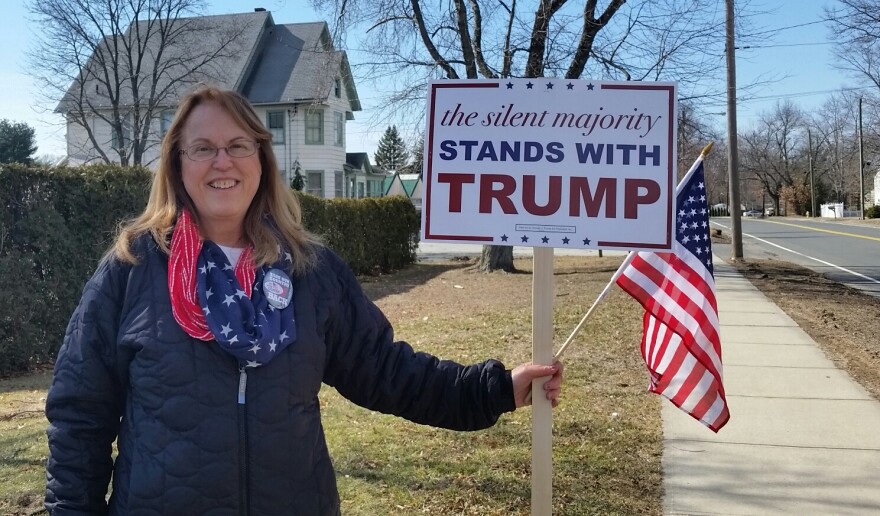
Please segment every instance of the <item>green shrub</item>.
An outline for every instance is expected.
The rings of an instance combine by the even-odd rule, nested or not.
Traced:
[[[418,243],[419,216],[411,202],[404,196],[358,199],[322,199],[308,194],[298,193],[303,209],[303,222],[308,230],[322,237],[324,243],[342,257],[357,274],[369,274],[399,269],[415,262]]]
[[[145,204],[152,175],[147,169],[102,165],[73,168],[31,168],[20,165],[0,165],[0,287],[4,294],[0,300],[0,374],[23,370],[33,365],[51,361],[61,342],[67,322],[80,296],[82,287],[111,243],[117,223],[142,211]]]
[[[865,217],[873,219],[876,218],[880,218],[880,205],[875,205],[870,207],[865,210]]]
[[[152,173],[144,168],[128,168],[112,165],[48,168],[0,164],[0,293],[0,375],[24,370],[41,363],[50,363],[58,351],[70,316],[79,300],[83,286],[95,269],[99,260],[112,244],[118,223],[142,212],[148,197]],[[358,273],[371,273],[402,268],[415,261],[419,222],[416,210],[406,198],[324,200],[299,192],[307,228],[318,234]]]

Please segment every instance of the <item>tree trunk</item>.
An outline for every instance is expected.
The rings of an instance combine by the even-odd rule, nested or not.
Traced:
[[[477,265],[477,269],[482,272],[492,272],[500,270],[507,272],[515,272],[516,270],[513,264],[513,246],[503,246],[485,245],[482,249],[482,253],[479,261]]]

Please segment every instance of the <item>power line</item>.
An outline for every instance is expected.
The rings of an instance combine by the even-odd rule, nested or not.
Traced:
[[[853,87],[833,89],[790,93],[771,95],[737,98],[737,104],[747,104],[758,101],[779,99],[804,97],[816,95],[820,95],[841,92],[867,90],[873,89],[873,86],[866,86],[862,87]],[[707,107],[721,107],[726,105],[720,102],[715,103],[708,103],[704,105]]]
[[[777,33],[781,31],[786,30],[823,23],[827,20],[816,20],[816,21],[800,24],[783,27],[772,29],[766,31],[749,34],[747,36],[757,36],[761,35]]]
[[[758,45],[736,46],[735,49],[756,49],[773,48],[786,47],[809,46],[830,45],[835,44],[832,42],[814,42],[810,43],[798,43],[786,44],[764,45]]]
[[[857,87],[841,88],[825,90],[818,90],[774,95],[750,97],[739,100],[742,102],[748,102],[758,100],[763,100],[787,98],[793,98],[833,93],[837,92],[854,91],[872,89],[872,86],[865,86],[863,87]]]

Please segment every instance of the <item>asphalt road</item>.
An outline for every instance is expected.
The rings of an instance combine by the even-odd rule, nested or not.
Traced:
[[[855,287],[880,297],[880,226],[872,226],[813,219],[774,217],[762,218],[742,217],[743,253],[745,259],[776,259],[804,266],[822,274],[829,279]],[[723,258],[732,257],[732,248],[728,245],[715,245],[714,252]],[[712,218],[712,225],[730,231],[730,218]]]

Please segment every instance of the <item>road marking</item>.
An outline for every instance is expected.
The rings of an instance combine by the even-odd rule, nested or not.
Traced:
[[[790,223],[769,220],[765,220],[765,222],[783,225],[805,229],[816,231],[829,233],[837,235],[854,237],[857,238],[861,238],[875,241],[880,242],[880,238],[863,235],[849,233],[831,230],[817,228],[806,226]]]
[[[750,234],[743,233],[743,235],[788,252],[817,262],[826,266],[828,266],[858,277],[876,284],[880,284],[880,280],[875,279],[837,265],[790,249]],[[726,229],[730,230],[730,228],[714,221],[711,223]]]

